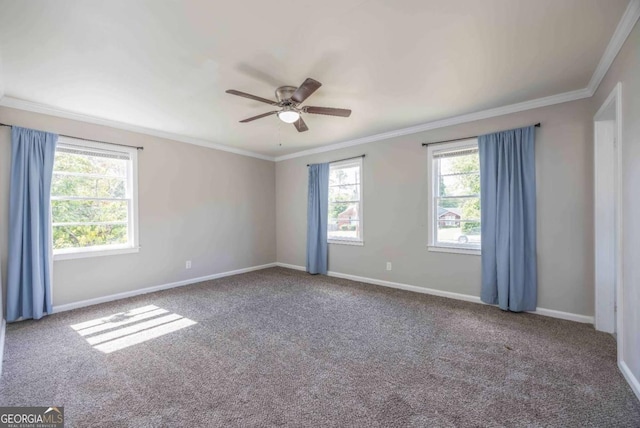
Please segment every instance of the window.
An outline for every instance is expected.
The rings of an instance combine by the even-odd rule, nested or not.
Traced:
[[[328,242],[355,245],[363,245],[362,199],[362,157],[357,158],[330,164],[328,218]]]
[[[51,197],[52,225],[54,258],[59,259],[124,253],[137,251],[137,149],[60,137],[57,147],[54,162]]]
[[[458,252],[468,254],[480,254],[481,237],[480,232],[480,169],[477,139],[429,146],[428,151],[430,171],[429,178],[429,198],[430,202],[429,219],[429,249],[433,251]]]

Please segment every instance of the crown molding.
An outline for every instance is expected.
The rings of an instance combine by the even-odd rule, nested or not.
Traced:
[[[110,127],[176,141],[187,143],[255,158],[276,162],[368,143],[460,124],[523,111],[592,97],[595,93],[636,23],[640,17],[640,0],[630,0],[628,5],[617,26],[611,39],[586,88],[523,102],[444,119],[364,137],[275,157],[261,154],[179,134],[175,134],[125,123],[72,112],[41,104],[10,97],[4,96],[1,63],[0,57],[0,106],[28,111]]]
[[[280,156],[275,158],[276,162],[319,153],[360,145],[391,138],[413,134],[494,117],[523,111],[582,99],[591,97],[591,94],[587,88],[568,92],[523,102],[453,117],[430,122],[410,127],[395,130],[334,144],[324,146]]]
[[[19,99],[7,96],[3,96],[0,100],[0,106],[37,113],[94,124],[138,133],[175,141],[196,145],[208,148],[269,161],[274,161],[274,157],[215,143],[205,140],[177,134],[162,131],[112,120],[104,119],[92,116],[73,112],[29,101]]]
[[[395,137],[412,134],[445,127],[527,110],[592,97],[595,93],[629,35],[640,17],[640,0],[630,0],[628,5],[619,22],[587,87],[579,90],[567,92],[551,96],[463,115],[452,117],[415,126],[373,135],[307,150],[297,152],[286,155],[275,157],[276,162],[368,143]]]
[[[596,92],[602,80],[606,74],[635,25],[640,17],[640,0],[630,0],[630,1],[616,28],[612,37],[609,42],[601,59],[597,66],[587,87],[592,95]]]

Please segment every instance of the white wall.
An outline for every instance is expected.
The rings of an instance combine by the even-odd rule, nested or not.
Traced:
[[[141,249],[139,253],[58,261],[54,262],[53,284],[53,302],[55,306],[233,270],[275,262],[275,167],[273,162],[91,124],[6,108],[0,108],[0,122],[92,139],[144,147],[144,151],[139,152],[139,221]],[[3,279],[6,275],[10,159],[10,127],[0,127],[0,247]],[[185,270],[185,260],[192,260],[192,270]]]
[[[591,102],[582,100],[436,130],[278,162],[276,166],[277,262],[305,266],[307,182],[307,164],[334,160],[364,154],[364,247],[329,244],[329,269],[336,272],[475,296],[479,296],[481,272],[479,256],[427,252],[427,166],[426,149],[421,146],[422,142],[466,137],[541,122],[543,126],[536,131],[536,157],[538,196],[538,252],[539,294],[538,307],[589,316],[594,314],[593,249],[593,158]],[[387,261],[393,262],[393,270],[389,272],[384,269]]]
[[[636,394],[640,397],[640,325],[640,220],[640,200],[638,189],[640,182],[640,23],[637,23],[602,82],[592,100],[592,116],[598,110],[618,82],[622,82],[622,200],[623,234],[622,245],[623,281],[622,310],[623,316],[622,359],[635,379]]]

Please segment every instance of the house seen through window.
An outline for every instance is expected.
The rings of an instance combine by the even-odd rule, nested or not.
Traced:
[[[61,137],[56,148],[51,195],[52,227],[54,256],[61,257],[89,253],[96,255],[106,252],[110,253],[137,248],[136,227],[137,194],[135,177],[137,157],[136,149]]]
[[[430,184],[431,208],[429,225],[430,229],[430,239],[429,246],[433,248],[441,247],[446,249],[479,250],[481,242],[480,227],[480,168],[477,139],[429,146],[430,172]]]
[[[363,242],[362,202],[361,198],[362,192],[362,157],[330,164],[328,218],[328,242],[359,244]]]

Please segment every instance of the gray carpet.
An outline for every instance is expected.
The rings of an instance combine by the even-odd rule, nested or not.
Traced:
[[[614,338],[595,331],[592,326],[529,314],[503,313],[497,308],[302,273],[281,268],[274,268],[58,314],[40,320],[15,323],[8,327],[4,366],[0,387],[0,405],[64,405],[68,426],[138,426],[213,426],[458,427],[636,427],[640,426],[640,405],[616,367]]]

